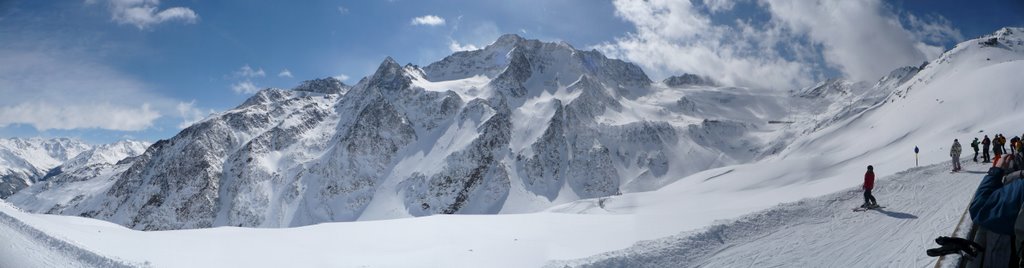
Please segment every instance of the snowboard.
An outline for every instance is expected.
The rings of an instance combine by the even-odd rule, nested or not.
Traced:
[[[884,206],[877,206],[879,207],[865,208],[859,207],[853,208],[853,211],[855,212],[868,211],[866,210],[878,209],[887,208]]]

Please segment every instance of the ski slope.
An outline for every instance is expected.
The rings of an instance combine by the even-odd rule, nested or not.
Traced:
[[[966,172],[950,174],[946,163],[901,172],[878,180],[875,197],[887,208],[882,211],[851,212],[862,200],[861,191],[853,189],[783,205],[708,227],[689,230],[693,224],[662,222],[657,225],[629,215],[568,214],[556,212],[508,215],[458,215],[362,222],[329,223],[296,228],[264,229],[226,227],[190,230],[141,232],[98,220],[75,217],[23,213],[5,203],[0,203],[0,235],[13,238],[12,244],[0,246],[0,267],[39,267],[140,266],[165,267],[410,267],[537,267],[541,266],[654,267],[704,266],[711,267],[763,267],[780,266],[803,267],[919,267],[933,263],[935,259],[924,256],[924,249],[932,247],[935,236],[948,235],[954,229],[982,175],[983,165],[968,163]]]
[[[552,262],[549,267],[831,267],[931,267],[938,258],[927,257],[924,250],[935,247],[934,238],[940,236],[950,236],[969,203],[976,187],[988,166],[966,162],[964,172],[949,173],[950,165],[942,164],[910,169],[893,175],[878,183],[874,193],[880,204],[888,208],[853,213],[852,209],[864,202],[860,189],[851,189],[823,196],[780,205],[727,223],[714,225],[704,229],[655,240],[642,242],[629,248],[579,260]]]
[[[18,217],[25,217],[26,214],[21,213],[7,203],[0,201],[0,235],[3,239],[0,249],[0,267],[128,267],[140,267],[144,264],[132,264],[119,260],[99,255],[85,249],[74,243],[55,237],[21,221]]]

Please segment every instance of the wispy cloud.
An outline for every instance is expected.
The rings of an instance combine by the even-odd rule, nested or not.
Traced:
[[[345,81],[349,79],[350,77],[348,75],[344,74],[340,74],[336,76],[333,77],[341,81]]]
[[[147,85],[125,74],[87,57],[58,51],[41,51],[0,48],[0,58],[19,63],[0,65],[0,106],[0,128],[18,123],[31,126],[38,130],[100,129],[124,131],[138,131],[152,127],[156,120],[166,115],[177,116],[173,112],[178,101],[153,92]]]
[[[250,94],[258,92],[260,88],[253,82],[253,79],[261,78],[266,76],[266,72],[261,68],[253,68],[247,64],[241,67],[232,73],[228,78],[234,78],[238,80],[230,85],[231,90],[237,94]],[[277,75],[282,77],[282,74],[291,75],[290,71],[286,69]]]
[[[458,41],[454,40],[450,40],[449,47],[449,48],[452,52],[465,51],[477,50],[480,49],[480,48],[472,44],[460,44]]]
[[[112,16],[112,20],[120,24],[127,24],[132,25],[140,29],[145,29],[164,22],[174,21],[178,21],[189,24],[196,23],[199,19],[198,14],[193,10],[187,7],[172,7],[164,9],[159,8],[160,0],[108,0],[108,6]],[[87,4],[92,4],[98,2],[95,0],[86,1]]]
[[[92,128],[127,131],[136,131],[149,128],[157,118],[161,117],[160,113],[153,109],[148,102],[135,107],[108,103],[104,103],[85,105],[60,105],[43,101],[35,101],[22,103],[12,106],[0,106],[0,128],[12,124],[28,124],[39,130],[60,129],[64,130],[73,129],[85,129]]]
[[[255,84],[249,80],[240,81],[235,83],[231,85],[231,89],[238,94],[252,94],[258,92],[259,88]]]
[[[434,15],[424,15],[426,16],[417,17],[413,18],[410,23],[412,25],[416,25],[437,26],[444,25],[446,22],[444,18]]]
[[[350,11],[347,7],[341,6],[337,6],[336,10],[337,8],[338,13],[344,15],[349,13]]]
[[[198,108],[196,104],[196,100],[193,100],[189,102],[179,102],[176,107],[178,114],[182,119],[181,123],[179,123],[178,128],[184,129],[185,128],[204,119],[208,116],[214,113],[213,109],[204,111],[203,109]]]
[[[235,77],[247,78],[251,78],[264,77],[266,72],[261,68],[255,69],[251,68],[247,63],[246,65],[242,66],[239,70],[234,72]]]
[[[293,77],[293,76],[289,69],[283,69],[283,70],[279,72],[277,76],[280,77],[294,78]]]
[[[939,15],[928,15],[923,17],[919,17],[912,14],[908,14],[907,21],[912,31],[917,35],[918,39],[937,43],[949,40],[960,41],[964,40],[964,37],[959,30],[952,26],[952,23],[947,19]]]

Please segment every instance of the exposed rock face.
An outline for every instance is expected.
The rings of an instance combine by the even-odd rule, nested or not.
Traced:
[[[672,87],[695,86],[716,86],[719,84],[709,77],[692,74],[685,74],[680,75],[676,76],[672,76],[666,79],[662,82],[667,86]]]

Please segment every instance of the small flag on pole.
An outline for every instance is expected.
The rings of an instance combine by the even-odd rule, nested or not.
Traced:
[[[919,155],[919,149],[916,145],[914,149],[915,157],[915,167],[918,166],[919,160],[918,153]]]

